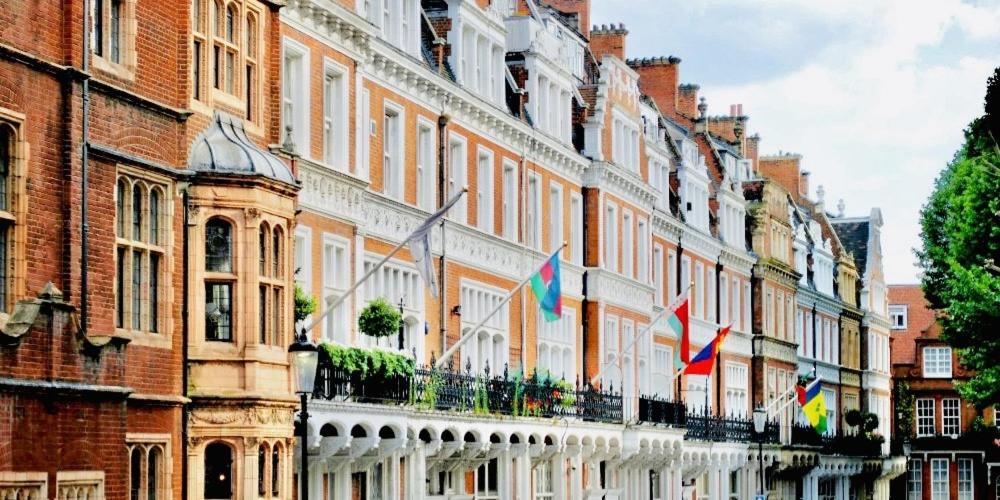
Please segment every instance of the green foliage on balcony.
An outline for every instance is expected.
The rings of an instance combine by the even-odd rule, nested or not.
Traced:
[[[352,347],[345,347],[328,343],[324,343],[319,346],[330,358],[332,366],[342,372],[344,376],[351,378],[386,380],[398,377],[412,378],[414,371],[414,360],[406,356],[376,349],[367,349]]]

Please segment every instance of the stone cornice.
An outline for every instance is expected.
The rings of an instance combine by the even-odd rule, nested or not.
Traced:
[[[651,225],[653,234],[658,235],[673,243],[677,243],[687,228],[681,221],[670,214],[659,209],[654,209],[651,215]]]
[[[639,312],[649,314],[653,307],[655,290],[653,287],[600,268],[587,268],[586,278],[587,282],[587,299],[617,306]]]
[[[800,305],[815,306],[817,310],[830,315],[840,315],[844,308],[844,304],[835,298],[828,296],[811,288],[799,286],[797,292],[797,300]]]
[[[770,279],[778,282],[778,283],[789,287],[796,288],[801,275],[785,264],[774,260],[770,258],[761,258],[754,267],[757,274],[765,279]]]
[[[684,226],[685,230],[680,237],[679,245],[683,247],[686,252],[690,251],[702,257],[712,261],[717,261],[720,257],[722,251],[723,243],[719,240],[709,235],[689,226]]]
[[[795,344],[770,337],[765,337],[763,345],[763,357],[788,363],[793,365],[797,365],[799,361]]]
[[[724,266],[748,273],[751,271],[757,259],[749,252],[723,245],[720,253],[719,260]]]
[[[655,202],[657,195],[653,187],[643,181],[638,175],[606,162],[600,161],[594,161],[585,171],[583,177],[583,186],[596,188],[604,190],[638,207],[643,208],[649,207]]]

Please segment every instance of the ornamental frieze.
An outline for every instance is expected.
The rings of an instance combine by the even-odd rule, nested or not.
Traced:
[[[294,418],[293,410],[287,408],[269,407],[234,407],[227,406],[215,408],[199,408],[191,411],[192,422],[213,425],[292,425]]]

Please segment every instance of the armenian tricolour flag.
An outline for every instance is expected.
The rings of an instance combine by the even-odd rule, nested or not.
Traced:
[[[819,434],[823,434],[826,430],[827,426],[827,413],[825,401],[822,391],[822,380],[818,377],[806,387],[800,385],[796,387],[798,401],[801,406],[803,412],[810,424]]]
[[[530,279],[531,287],[538,301],[547,321],[554,321],[561,318],[561,286],[559,258],[560,251],[557,251]]]
[[[719,352],[721,351],[722,344],[731,329],[731,325],[720,330],[716,337],[697,354],[684,369],[683,373],[686,375],[699,375],[708,376],[710,375]]]

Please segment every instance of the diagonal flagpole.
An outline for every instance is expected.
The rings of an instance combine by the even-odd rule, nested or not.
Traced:
[[[661,319],[669,312],[673,312],[675,306],[683,299],[688,299],[684,296],[690,288],[690,286],[670,304],[656,315],[651,320],[632,340],[629,345],[624,347],[622,353],[627,352],[645,335],[653,329],[660,319]],[[612,366],[607,363],[602,363],[602,368],[595,376],[590,379],[590,386],[595,385],[604,374],[607,367]],[[681,339],[678,338],[678,345]]]
[[[311,321],[309,325],[303,328],[303,333],[310,332],[323,321],[323,319],[338,307],[380,268],[405,246],[410,243],[413,238],[424,230],[424,226],[429,221],[439,219],[454,205],[458,202],[461,197],[467,193],[469,187],[464,187],[438,210],[427,219],[412,233],[404,239],[397,245],[357,281],[330,304],[324,308],[323,312],[317,317]],[[324,298],[327,299],[334,296],[332,294]]]
[[[470,339],[474,337],[477,331],[490,319],[501,310],[501,308],[509,302],[517,292],[555,256],[569,244],[564,242],[557,249],[546,257],[539,266],[524,279],[516,285],[502,301],[490,312],[485,316],[453,345],[435,361],[434,368],[441,368],[448,359],[463,345]]]

